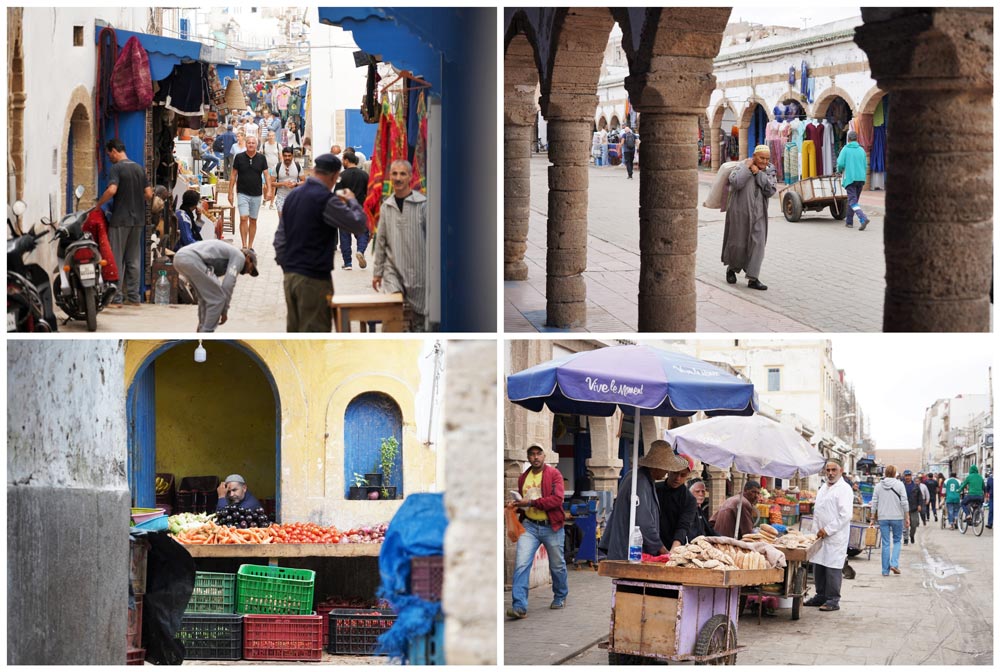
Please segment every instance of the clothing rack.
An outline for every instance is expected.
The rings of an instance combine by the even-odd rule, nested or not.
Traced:
[[[411,91],[430,88],[432,85],[424,80],[415,76],[409,71],[399,71],[398,76],[390,82],[381,88],[381,93],[388,93],[393,86],[400,81],[405,79],[409,82],[416,82],[419,86],[412,86],[404,85],[403,89],[403,93],[407,93]]]

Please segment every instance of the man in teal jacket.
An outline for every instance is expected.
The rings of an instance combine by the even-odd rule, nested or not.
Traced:
[[[962,511],[965,516],[967,521],[971,522],[970,514],[968,505],[974,502],[978,502],[981,506],[984,498],[984,480],[979,473],[976,465],[971,465],[969,473],[960,485],[958,490],[960,491],[968,486],[968,493],[962,500],[961,505]]]
[[[946,496],[945,501],[947,512],[949,525],[952,529],[956,529],[958,513],[961,500],[961,494],[960,483],[955,472],[951,472],[949,479],[947,479],[944,485]]]
[[[843,174],[842,184],[848,195],[848,208],[846,216],[846,224],[847,228],[853,228],[854,215],[857,214],[860,222],[859,230],[864,231],[869,222],[869,218],[862,211],[858,202],[865,183],[867,168],[867,159],[864,149],[857,143],[857,132],[849,131],[847,135],[848,143],[841,151],[837,160],[837,171]]]

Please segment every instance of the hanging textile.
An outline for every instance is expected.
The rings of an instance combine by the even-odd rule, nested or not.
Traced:
[[[835,129],[825,118],[822,122],[824,130],[822,145],[822,152],[823,175],[830,175],[834,174],[836,159],[843,144],[842,142],[837,148],[834,147],[835,141]]]
[[[166,108],[182,115],[199,117],[205,112],[211,99],[210,91],[208,87],[207,64],[198,62],[184,63],[174,66],[171,75],[160,82],[161,88],[156,94],[155,99],[164,102]]]
[[[146,110],[152,102],[153,92],[148,55],[136,36],[131,36],[116,59],[111,75],[110,85],[112,106],[116,111],[123,112]]]
[[[372,151],[367,194],[364,204],[364,209],[368,219],[368,227],[370,232],[374,233],[377,229],[383,190],[383,184],[388,166],[390,126],[391,111],[387,97],[383,95],[381,105],[381,113],[378,119],[375,141]]]
[[[426,195],[426,153],[428,124],[425,94],[421,89],[417,102],[416,113],[418,121],[418,135],[414,152],[411,187],[421,193]]]
[[[799,146],[793,141],[785,144],[784,150],[783,171],[783,181],[787,184],[792,184],[798,181],[800,172],[799,163]]]
[[[874,128],[874,133],[873,146],[871,154],[871,169],[873,173],[878,173],[885,172],[886,166],[886,127],[882,125]]]
[[[383,199],[389,196],[394,192],[389,177],[391,163],[397,160],[408,160],[409,155],[407,142],[406,121],[404,102],[405,96],[399,95],[395,97],[392,113],[389,140],[389,160],[386,166],[386,173],[383,185]]]

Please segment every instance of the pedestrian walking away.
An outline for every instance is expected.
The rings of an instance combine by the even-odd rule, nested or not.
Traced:
[[[868,166],[866,153],[857,141],[858,137],[856,131],[848,131],[847,138],[848,144],[844,146],[837,158],[837,171],[843,174],[842,185],[848,193],[848,209],[846,215],[846,228],[852,228],[855,215],[859,218],[860,226],[859,231],[864,231],[870,221],[859,205],[859,201],[866,179]]]
[[[908,500],[909,528],[909,540],[904,535],[904,545],[915,542],[916,531],[920,524],[920,512],[922,508],[922,496],[919,484],[914,481],[911,470],[904,470],[904,485]]]
[[[825,481],[816,495],[814,522],[817,536],[822,545],[811,560],[815,575],[816,596],[803,603],[807,606],[817,606],[822,611],[839,611],[843,574],[850,534],[850,523],[853,511],[853,494],[851,488],[842,477],[843,471],[840,463],[830,460],[824,467]]]
[[[233,154],[232,149],[237,142],[237,137],[234,131],[233,125],[228,125],[223,133],[219,134],[216,139],[217,145],[213,146],[213,150],[224,157],[223,168],[223,173],[226,180],[230,180],[233,159],[235,155]]]
[[[526,452],[530,467],[519,476],[517,497],[507,505],[518,509],[525,531],[518,539],[516,547],[515,566],[512,584],[512,607],[505,612],[509,618],[526,618],[527,612],[530,572],[539,546],[544,546],[548,555],[553,594],[552,609],[563,609],[568,595],[568,574],[564,556],[565,535],[563,506],[564,490],[562,474],[555,468],[545,464],[545,452],[539,444],[532,444]]]
[[[330,153],[316,157],[314,172],[302,185],[293,189],[284,201],[283,212],[274,241],[277,262],[284,272],[283,284],[286,303],[286,327],[288,332],[330,332],[332,328],[332,314],[329,302],[334,293],[332,278],[336,242],[341,228],[356,234],[367,227],[366,215],[351,191],[346,189],[335,194],[331,193],[341,169],[341,162]]]
[[[335,192],[344,189],[352,191],[359,203],[365,203],[369,174],[359,167],[359,159],[351,147],[343,152],[343,163],[344,169],[340,176],[340,180],[336,187]],[[360,268],[364,269],[367,265],[367,261],[364,255],[369,242],[369,231],[366,227],[362,233],[354,234],[342,229],[340,233],[340,246],[343,262],[342,269],[351,270],[353,266],[352,259],[352,234],[357,241],[357,251],[355,255]]]
[[[398,159],[390,165],[390,178],[394,192],[382,202],[376,240],[372,284],[373,289],[387,293],[399,292],[403,294],[407,321],[411,332],[425,331],[427,306],[426,291],[426,251],[427,199],[422,193],[413,190],[411,185],[412,167],[408,161]]]
[[[928,514],[933,516],[934,521],[937,522],[937,498],[938,484],[934,474],[929,472],[924,479],[924,485],[926,486],[929,496],[928,502],[929,508]],[[926,520],[929,516],[925,516]]]
[[[921,522],[926,526],[928,522],[929,514],[930,491],[926,484],[926,478],[922,472],[918,472],[917,481],[921,494],[922,506],[920,510],[920,514]]]
[[[174,257],[174,266],[196,290],[198,301],[198,332],[214,332],[217,326],[225,323],[228,318],[228,311],[237,277],[242,274],[248,274],[254,277],[258,276],[256,253],[247,248],[239,250],[225,242],[217,240],[205,240],[185,246]]]
[[[627,173],[627,179],[633,179],[633,167],[637,146],[637,137],[628,126],[625,126],[619,140],[619,152],[625,165]]]
[[[235,156],[233,163],[233,169],[237,178],[230,181],[230,202],[237,203],[240,215],[240,234],[243,247],[253,249],[259,211],[265,195],[269,196],[273,189],[273,178],[268,169],[266,158],[257,152],[258,142],[255,136],[250,135],[246,139],[246,151]]]
[[[961,503],[962,514],[964,515],[967,521],[971,522],[971,514],[970,505],[974,503],[983,504],[984,498],[985,481],[979,473],[977,465],[974,464],[969,467],[969,473],[959,486],[960,492],[968,487],[968,493],[962,498]]]
[[[731,172],[729,178],[730,192],[725,221],[721,260],[727,267],[726,279],[729,284],[736,284],[739,271],[745,272],[749,289],[764,290],[768,289],[759,279],[768,233],[768,201],[777,189],[774,167],[770,163],[770,149],[765,145],[758,145],[753,156]]]
[[[955,472],[951,472],[948,479],[944,482],[945,498],[945,505],[947,513],[949,526],[954,530],[957,526],[957,522],[961,499],[960,483]]]
[[[657,440],[651,444],[649,452],[637,461],[638,472],[635,476],[636,483],[635,490],[637,503],[634,523],[642,535],[642,552],[656,556],[667,553],[666,542],[660,537],[660,505],[655,483],[664,479],[669,472],[687,468],[687,461],[674,454],[667,441]],[[629,527],[632,501],[632,470],[623,476],[614,505],[599,544],[599,549],[604,552],[608,560],[628,560],[631,531]]]
[[[902,539],[909,526],[908,505],[905,488],[897,478],[897,466],[889,464],[885,468],[885,476],[874,489],[871,501],[871,508],[873,515],[873,521],[879,525],[881,535],[882,553],[882,576],[888,576],[890,572],[900,575],[899,561]]]
[[[114,198],[112,213],[108,225],[108,235],[116,264],[119,271],[119,293],[113,301],[119,307],[123,301],[131,305],[139,305],[141,298],[140,291],[141,263],[145,217],[145,201],[152,201],[153,194],[144,169],[127,157],[125,143],[116,138],[106,142],[105,149],[112,164],[109,175],[107,188],[95,205],[96,210]]]

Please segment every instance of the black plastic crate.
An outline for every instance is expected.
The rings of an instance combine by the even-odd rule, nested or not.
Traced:
[[[243,651],[243,616],[238,614],[187,614],[183,615],[182,626],[176,636],[183,641],[186,651],[186,658],[194,660],[241,660]]]
[[[375,655],[378,637],[392,627],[397,615],[390,610],[368,609],[333,609],[329,615],[329,638],[327,651],[332,654],[349,655]]]

